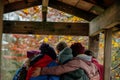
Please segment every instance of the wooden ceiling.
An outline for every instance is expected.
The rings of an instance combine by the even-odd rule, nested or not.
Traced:
[[[31,7],[35,6],[42,5],[42,16],[43,22],[36,23],[30,22],[25,22],[17,21],[19,22],[13,21],[4,21],[4,28],[3,32],[6,33],[11,33],[28,34],[43,34],[62,35],[60,34],[69,35],[77,35],[86,36],[90,36],[98,34],[98,32],[103,30],[109,27],[110,28],[119,24],[119,22],[117,23],[115,22],[120,21],[120,15],[119,17],[120,5],[120,1],[118,0],[3,0],[4,2],[4,13],[6,13],[14,11]],[[88,21],[90,21],[90,23],[85,23],[87,24],[81,23],[66,23],[46,22],[47,8],[48,6],[59,10],[65,12],[69,14],[76,15],[74,16],[80,17]],[[46,26],[48,27],[43,27]],[[39,24],[39,28],[38,26]],[[19,28],[19,32],[18,30]],[[69,29],[69,33],[68,31]],[[19,25],[21,26],[18,26]],[[63,27],[60,27],[61,26]]]
[[[49,6],[56,9],[60,10],[73,15],[80,17],[89,21],[90,21],[97,16],[104,12],[104,10],[105,10],[115,2],[117,0],[4,0],[4,13],[6,13],[22,9],[35,6],[40,5],[44,5],[43,3],[44,1],[46,7]],[[48,5],[47,6],[45,2],[48,1]]]

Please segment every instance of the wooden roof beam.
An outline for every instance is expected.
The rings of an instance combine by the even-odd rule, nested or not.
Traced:
[[[42,0],[42,21],[45,22],[47,21],[47,13],[49,0]]]
[[[53,8],[57,9],[70,14],[74,15],[78,17],[80,17],[86,20],[90,21],[98,15],[96,15],[95,14],[85,11],[84,11],[80,9],[70,5],[64,3],[60,1],[54,0],[49,0],[49,6]]]
[[[53,35],[77,35],[84,36],[88,36],[89,30],[89,24],[87,23],[71,23],[55,22],[36,22],[20,21],[4,21],[4,27],[3,32],[6,33],[25,34],[38,34]]]
[[[75,6],[78,8],[79,8],[86,11],[90,12],[94,14],[99,15],[104,12],[104,9],[99,6],[98,6],[94,4],[83,0],[79,0],[76,4]]]
[[[92,13],[96,14],[97,15],[101,15],[104,11],[104,9],[98,6],[94,5],[94,7],[93,5],[89,11]]]
[[[89,33],[90,31],[89,35],[92,36],[96,35],[97,34],[105,29],[111,28],[119,24],[120,24],[120,11],[119,13],[120,9],[120,1],[119,0],[115,2],[117,3],[115,3],[102,14],[94,19],[90,22],[90,29]]]
[[[40,0],[36,0],[33,2],[28,2],[26,3],[25,1],[21,1],[12,3],[5,5],[4,6],[4,13],[8,13],[14,11],[27,8],[39,5],[43,4],[42,3],[42,1]]]

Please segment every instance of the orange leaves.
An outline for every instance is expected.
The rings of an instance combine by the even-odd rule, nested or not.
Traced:
[[[100,48],[104,48],[104,44],[102,43],[100,43],[99,46]]]
[[[22,35],[18,34],[20,35],[16,34],[12,34],[13,37],[18,38],[27,38],[30,37],[26,35]]]
[[[71,36],[70,36],[68,36],[68,40],[70,40],[71,42],[72,38]]]
[[[26,15],[30,15],[31,14],[32,15],[40,12],[42,10],[38,7],[40,6],[34,6],[36,7],[26,8],[28,9],[23,9],[22,12]]]
[[[37,6],[33,7],[33,8],[35,12],[35,13],[40,12],[40,8]]]
[[[71,21],[75,22],[80,21],[80,18],[73,16],[71,19],[70,17]]]
[[[3,57],[7,59],[14,59],[18,57],[14,56],[10,56],[4,55]]]
[[[16,38],[19,38],[21,36],[16,34],[15,34],[11,35]]]
[[[11,50],[19,52],[23,50],[21,49],[16,47],[18,46],[15,45],[11,47]]]
[[[42,20],[41,17],[42,19],[41,10],[40,6],[36,6],[34,7],[28,8],[18,11],[14,12],[19,16],[20,16],[20,20],[25,21],[32,21],[30,20],[35,21],[37,20],[38,22],[38,20],[41,21]]]
[[[24,9],[22,10],[24,14],[28,15],[29,14],[29,10],[28,9]]]
[[[47,43],[48,43],[48,38],[44,38],[44,42]]]
[[[75,16],[68,14],[58,10],[48,7],[47,21],[49,21],[54,22],[52,21],[57,22],[87,22],[87,21],[81,18],[79,18]],[[41,6],[33,6],[35,7],[28,8],[18,11],[15,12],[20,16],[20,19],[24,21],[24,20],[31,21],[42,21],[42,10]]]
[[[22,61],[26,59],[26,56],[18,56],[20,57],[14,56],[4,55],[3,58],[8,59],[19,61]]]
[[[40,39],[41,36],[40,35],[36,35],[34,36],[38,39]]]
[[[86,41],[87,39],[85,37],[81,38],[78,37],[80,36],[74,36],[76,37],[72,36],[64,36],[50,35],[24,35],[18,34],[20,35],[16,34],[14,34],[11,36],[13,39],[12,43],[9,43],[9,49],[10,53],[8,55],[4,55],[5,60],[6,59],[9,59],[17,61],[21,61],[25,59],[26,57],[25,58],[27,50],[38,50],[39,47],[42,42],[45,42],[49,44],[54,47],[57,45],[55,44],[59,42],[57,41],[64,41],[68,43],[68,45],[71,45],[71,43],[76,42],[78,42],[80,39],[81,43],[85,43],[83,42],[87,43]],[[87,46],[86,44],[85,46]]]
[[[112,43],[113,47],[119,47],[119,43],[113,40],[112,39]]]

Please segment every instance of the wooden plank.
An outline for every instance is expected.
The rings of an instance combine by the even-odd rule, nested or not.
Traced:
[[[103,1],[105,5],[104,6],[108,7],[109,6],[115,2],[115,0],[103,0]]]
[[[105,30],[105,41],[104,54],[104,80],[110,80],[110,74],[111,62],[111,58],[112,44],[112,29],[107,29],[109,30]]]
[[[93,3],[82,0],[58,0],[60,1],[73,6],[83,10],[86,11],[93,13],[97,15],[101,15],[99,14],[103,13],[104,9],[103,9],[99,6],[97,6],[94,4]]]
[[[5,8],[4,9],[4,13],[12,12],[18,10],[27,8],[40,5],[42,4],[42,0],[35,0],[34,2],[30,2],[26,3],[25,1],[21,1],[9,4],[8,4],[4,6]]]
[[[47,12],[49,0],[42,0],[42,21],[45,22],[47,21]]]
[[[102,8],[99,7],[90,2],[82,0],[58,0],[60,1],[67,4],[74,6],[78,8],[89,12],[89,11],[94,13],[97,14],[102,12],[98,10],[97,11],[99,12],[96,12],[96,9],[100,8],[101,10]],[[95,9],[93,8],[92,7],[95,7]],[[91,7],[92,8],[92,12],[91,9]]]
[[[102,8],[98,6],[94,5],[89,11],[97,15],[101,15],[105,10]]]
[[[2,62],[1,58],[2,56],[2,48],[1,50],[2,46],[2,38],[3,26],[3,7],[4,9],[3,4],[3,0],[0,0],[0,80],[2,80],[1,77],[2,77],[1,75],[2,71],[1,70],[2,66],[1,68]]]
[[[95,35],[97,36],[90,36],[89,39],[89,50],[93,51],[95,54],[94,56],[97,58],[98,57],[99,47],[99,35]]]
[[[32,22],[16,21],[4,21],[4,27],[3,32],[5,33],[9,33],[24,34],[38,34],[53,35],[77,35],[84,36],[88,36],[89,30],[89,24],[87,23],[70,23],[54,22]]]
[[[80,0],[57,0],[67,4],[74,6],[76,6],[76,4],[78,4]]]
[[[90,21],[97,16],[98,15],[96,15],[92,13],[90,13],[86,11],[84,11],[80,9],[69,5],[56,0],[50,0],[49,3],[50,8],[51,7],[62,11],[76,16],[79,17],[83,18],[84,19]]]
[[[99,32],[105,30],[103,29],[107,29],[113,27],[118,24],[120,24],[120,11],[119,13],[120,9],[120,0],[117,1],[117,2],[108,9],[101,15],[94,19],[90,22],[90,34],[89,32],[90,36],[93,36],[99,33]]]
[[[76,5],[76,7],[80,8],[86,11],[89,11],[94,5],[94,4],[87,2],[83,0],[79,0],[79,1]]]

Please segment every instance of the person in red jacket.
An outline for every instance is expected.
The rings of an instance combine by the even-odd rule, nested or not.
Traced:
[[[36,56],[40,54],[40,50],[30,50],[28,51],[27,52],[27,58],[21,67],[18,69],[17,70],[14,76],[13,75],[13,80],[25,80],[26,78],[27,71],[29,67],[31,62],[33,63],[32,59]]]
[[[85,53],[86,55],[91,56],[92,56],[92,61],[96,66],[98,69],[100,76],[100,80],[103,80],[104,70],[104,68],[102,64],[100,64],[94,56],[94,53],[90,50],[86,50]]]
[[[30,67],[29,68],[27,73],[26,80],[31,80],[29,79],[33,76],[31,76],[34,70],[38,67],[44,67],[51,63],[53,60],[56,60],[56,55],[55,51],[50,45],[46,43],[42,43],[39,49],[40,49],[41,53],[39,54],[45,55],[43,57],[38,60],[35,64]]]

